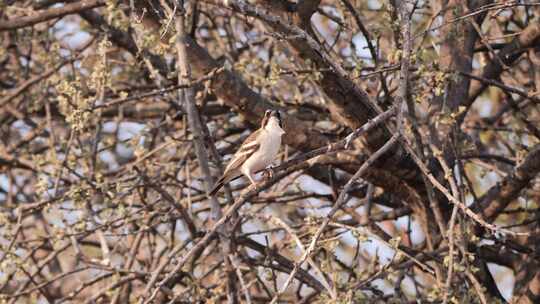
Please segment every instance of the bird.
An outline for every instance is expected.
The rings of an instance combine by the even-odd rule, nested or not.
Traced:
[[[226,167],[222,176],[215,184],[209,195],[214,196],[221,188],[226,183],[242,175],[246,176],[253,185],[256,185],[254,174],[260,170],[264,169],[273,162],[279,151],[281,145],[282,137],[285,132],[283,129],[281,114],[278,110],[267,110],[262,120],[260,128],[248,136],[234,155]]]

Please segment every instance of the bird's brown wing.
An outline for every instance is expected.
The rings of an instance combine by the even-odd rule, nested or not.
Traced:
[[[259,149],[260,145],[256,140],[260,133],[260,129],[248,136],[244,141],[227,166],[221,178],[218,180],[209,194],[214,196],[224,184],[235,178],[241,174],[239,170],[243,163]]]
[[[241,147],[235,154],[227,166],[225,170],[224,175],[225,176],[236,169],[239,169],[242,164],[259,149],[260,145],[256,140],[259,135],[261,131],[257,129],[257,131],[248,136],[244,142],[242,143]]]

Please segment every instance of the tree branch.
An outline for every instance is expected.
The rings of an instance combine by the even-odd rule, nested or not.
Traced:
[[[496,218],[518,195],[535,177],[540,171],[540,144],[538,144],[532,148],[521,164],[516,167],[515,170],[495,186],[492,187],[487,193],[470,207],[474,210],[479,210],[484,218],[489,222],[493,222]]]
[[[0,20],[0,32],[2,31],[11,30],[34,25],[38,23],[50,20],[56,18],[65,16],[71,14],[79,13],[87,10],[106,5],[106,0],[82,0],[75,3],[66,4],[62,7],[56,8],[52,8],[45,11],[41,11],[37,14],[31,16],[19,17],[7,20]]]

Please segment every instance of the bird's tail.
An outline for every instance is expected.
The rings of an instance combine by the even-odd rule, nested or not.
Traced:
[[[210,196],[214,196],[223,186],[225,181],[225,176],[222,176],[215,184],[212,190],[211,190],[209,194]]]

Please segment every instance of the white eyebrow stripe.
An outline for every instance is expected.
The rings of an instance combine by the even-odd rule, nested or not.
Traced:
[[[250,155],[257,151],[258,149],[258,147],[254,147],[254,148],[249,150],[243,151],[237,154],[237,158],[236,156],[235,159],[238,158],[239,158],[245,155]]]
[[[241,147],[241,151],[242,150],[249,148],[253,146],[258,145],[258,142],[257,141],[253,141],[251,142],[246,144]]]

